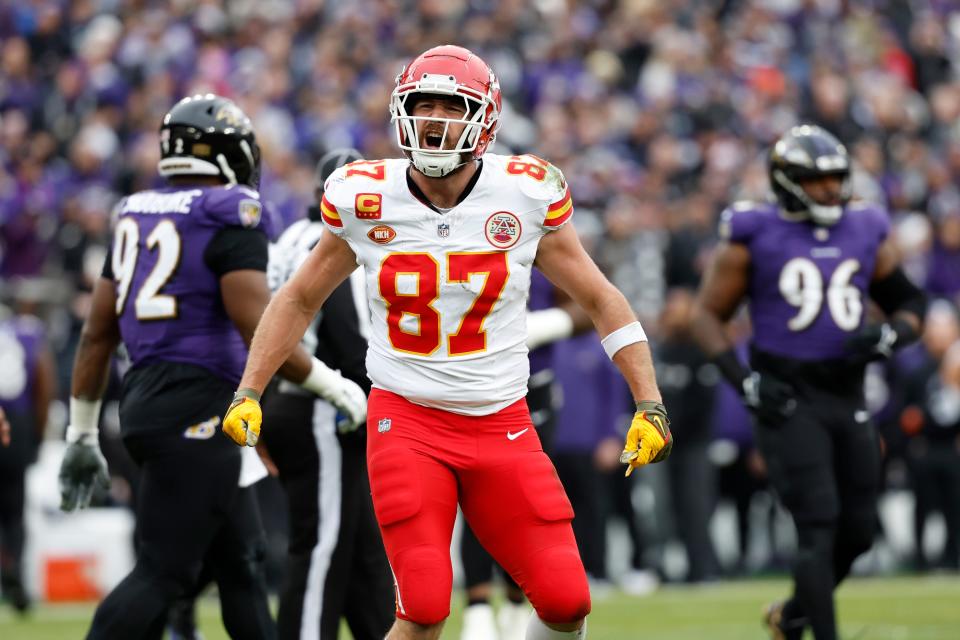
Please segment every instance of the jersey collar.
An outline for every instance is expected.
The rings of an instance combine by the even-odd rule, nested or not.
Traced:
[[[411,176],[412,166],[408,166],[405,176],[407,185],[412,195],[424,205],[442,216],[444,212],[430,202],[421,189],[413,180]],[[454,208],[463,202],[470,194],[476,185],[479,179],[483,169],[483,163],[482,159],[478,159],[478,168],[465,187],[455,203]]]

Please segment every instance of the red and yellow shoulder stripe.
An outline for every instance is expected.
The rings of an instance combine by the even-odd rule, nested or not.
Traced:
[[[567,187],[562,198],[548,207],[547,213],[545,218],[544,225],[548,227],[556,227],[561,225],[568,220],[573,213],[573,203],[569,188]]]
[[[343,224],[340,216],[335,206],[328,201],[325,195],[322,198],[320,206],[321,214],[323,220],[327,225],[338,228],[342,228]]]

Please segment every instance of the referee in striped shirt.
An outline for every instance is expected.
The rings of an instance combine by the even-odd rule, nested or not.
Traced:
[[[327,402],[281,380],[263,404],[264,422],[271,426],[260,437],[278,471],[280,481],[289,499],[290,533],[287,570],[278,613],[278,636],[280,640],[336,640],[342,617],[346,620],[355,640],[382,640],[393,622],[394,606],[393,580],[373,511],[365,458],[366,436],[364,427],[348,432],[338,427],[337,411]],[[303,345],[327,365],[370,392],[365,365],[369,317],[365,299],[362,268],[357,270],[332,293],[304,336]],[[271,248],[268,280],[274,291],[290,278],[325,231],[317,206],[313,206],[305,219],[292,224]],[[326,178],[339,166],[363,158],[353,149],[337,149],[323,156],[317,166],[316,202],[320,203]]]

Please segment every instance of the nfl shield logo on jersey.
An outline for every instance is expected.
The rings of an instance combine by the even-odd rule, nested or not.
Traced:
[[[499,249],[506,249],[511,247],[516,244],[520,237],[521,231],[521,225],[517,216],[509,212],[503,211],[492,214],[488,219],[485,228],[485,235],[490,244]]]
[[[437,229],[438,236],[442,238],[447,238],[450,234],[450,228],[449,224],[445,223],[439,223]]]
[[[391,429],[392,421],[390,418],[383,418],[378,421],[378,433],[385,433]]]

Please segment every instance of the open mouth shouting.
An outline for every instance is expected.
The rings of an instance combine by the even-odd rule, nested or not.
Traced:
[[[423,135],[422,148],[428,150],[441,150],[444,136],[442,131],[432,130],[428,130]]]

